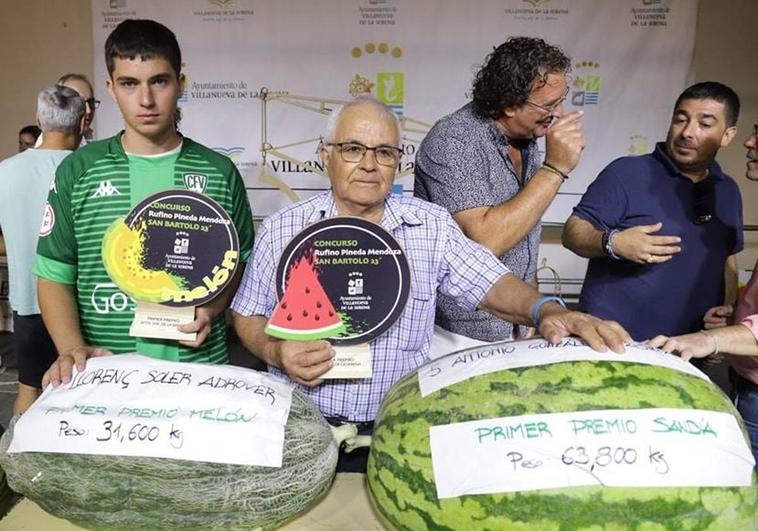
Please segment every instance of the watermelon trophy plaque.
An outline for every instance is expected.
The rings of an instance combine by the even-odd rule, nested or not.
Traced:
[[[229,216],[220,205],[208,197],[188,190],[166,190],[147,197],[134,207],[126,217],[116,219],[107,230],[102,243],[101,252],[106,271],[115,284],[136,302],[135,316],[130,329],[131,336],[166,339],[195,340],[197,334],[180,332],[177,327],[195,320],[195,307],[205,303],[220,294],[233,277],[239,261],[239,244],[236,230]]]
[[[306,340],[327,339],[333,344],[336,352],[334,367],[322,377],[327,379],[344,378],[366,378],[372,375],[369,342],[388,330],[403,313],[410,291],[410,269],[402,248],[384,228],[365,219],[352,217],[335,217],[322,220],[306,227],[292,239],[284,249],[277,265],[276,282],[278,302],[264,331],[270,336],[288,340]]]

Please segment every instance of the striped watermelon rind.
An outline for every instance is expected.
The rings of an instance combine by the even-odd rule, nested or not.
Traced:
[[[712,384],[694,376],[661,367],[624,362],[598,362],[580,361],[499,371],[457,383],[421,397],[415,371],[401,380],[387,394],[376,420],[368,466],[367,479],[373,503],[388,529],[401,530],[568,530],[637,530],[706,529],[730,531],[758,529],[758,491],[755,478],[751,487],[720,488],[700,487],[636,488],[591,486],[488,495],[474,495],[437,500],[429,444],[429,426],[508,416],[604,409],[643,409],[655,407],[697,409],[727,412],[739,417],[729,399]]]

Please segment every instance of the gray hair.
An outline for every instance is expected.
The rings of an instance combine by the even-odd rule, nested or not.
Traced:
[[[37,115],[42,131],[55,131],[68,134],[79,133],[81,120],[86,110],[85,102],[74,89],[63,86],[55,85],[44,89],[39,92],[37,102]]]
[[[392,109],[369,94],[361,94],[349,102],[341,106],[334,109],[328,118],[323,138],[325,142],[330,143],[336,141],[336,132],[338,123],[341,116],[344,111],[351,108],[365,105],[370,106],[380,112],[380,114],[392,121],[396,129],[398,139],[401,139],[401,126],[399,118]]]

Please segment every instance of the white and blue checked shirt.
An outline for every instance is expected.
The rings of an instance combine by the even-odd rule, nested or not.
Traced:
[[[374,419],[384,396],[394,383],[426,361],[433,331],[437,290],[453,298],[466,309],[474,310],[494,283],[503,275],[510,272],[488,249],[466,237],[447,211],[443,208],[416,198],[391,195],[387,196],[381,224],[397,241],[407,256],[411,271],[411,292],[406,308],[396,323],[385,333],[370,342],[373,377],[363,380],[329,380],[315,388],[297,386],[314,401],[325,416],[344,418],[354,422],[366,422]],[[264,220],[259,229],[251,258],[231,306],[239,315],[271,317],[276,304],[275,273],[278,260],[286,244],[306,226],[323,218],[337,216],[333,195],[329,191],[281,210]],[[286,379],[286,375],[277,368],[269,367],[270,372]]]

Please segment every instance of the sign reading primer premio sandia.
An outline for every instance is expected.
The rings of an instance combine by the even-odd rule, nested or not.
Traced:
[[[459,380],[422,396],[418,376],[426,366],[400,380],[387,394],[376,420],[368,465],[367,480],[373,500],[389,529],[410,530],[435,528],[477,530],[493,529],[554,530],[595,529],[758,529],[758,494],[751,453],[740,417],[727,397],[708,380],[668,366],[634,362],[644,347],[630,346],[613,360],[578,360],[479,372],[476,365],[492,362],[482,348],[454,353],[444,358],[447,365],[470,366],[472,377]],[[578,340],[568,339],[556,347],[540,339],[491,345],[495,356],[508,356],[502,345],[515,346],[513,353],[531,353],[536,360],[543,353],[566,350],[576,353]]]
[[[235,227],[227,212],[214,200],[202,194],[187,190],[166,190],[147,197],[132,209],[126,217],[115,220],[107,230],[102,243],[102,256],[106,271],[119,288],[136,300],[176,306],[198,306],[218,295],[233,277],[239,259],[239,242]]]
[[[403,250],[394,238],[381,226],[366,220],[354,217],[334,217],[319,221],[305,228],[290,241],[283,251],[277,266],[276,285],[279,302],[266,329],[268,334],[287,339],[307,339],[328,338],[336,345],[352,345],[368,342],[388,330],[402,314],[410,292],[410,269]]]

